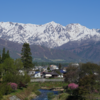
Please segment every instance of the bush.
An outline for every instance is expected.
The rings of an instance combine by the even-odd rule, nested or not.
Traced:
[[[23,100],[28,100],[28,98],[26,98]]]
[[[0,93],[0,100],[4,97],[3,96],[1,92]]]
[[[23,79],[24,83],[26,84],[30,82],[30,76],[26,74],[25,75]]]
[[[80,96],[73,96],[69,95],[66,100],[88,100],[84,97]]]
[[[68,88],[73,89],[71,90],[76,89],[78,88],[78,85],[74,83],[70,83],[68,86]]]
[[[18,88],[25,87],[27,84],[28,83],[30,82],[30,75],[29,77],[26,73],[23,77],[23,75],[14,74],[14,75],[11,73],[6,73],[3,77],[3,81],[8,83],[11,82],[16,83],[18,86]]]
[[[35,91],[36,96],[37,95],[40,95],[42,93],[38,91]]]
[[[19,84],[19,88],[27,87],[26,86],[24,83],[20,82]]]
[[[46,95],[48,95],[48,100],[52,100],[54,97],[54,93],[52,92],[50,92]]]
[[[11,87],[13,90],[17,90],[18,85],[15,83],[8,83]]]
[[[3,83],[0,87],[0,93],[1,91],[2,95],[5,95],[6,93],[6,95],[12,92],[12,90],[11,86],[6,83]]]
[[[77,95],[78,91],[78,85],[74,83],[70,83],[69,85],[68,83],[68,88],[67,92],[72,95]]]

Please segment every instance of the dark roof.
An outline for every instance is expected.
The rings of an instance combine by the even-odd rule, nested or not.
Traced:
[[[60,75],[55,72],[43,72],[43,74],[49,74],[57,76]]]
[[[53,72],[52,75],[58,76],[59,74],[55,72]]]

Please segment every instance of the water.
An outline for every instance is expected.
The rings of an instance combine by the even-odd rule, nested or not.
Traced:
[[[57,91],[55,91],[43,89],[39,89],[39,90],[41,93],[42,94],[38,96],[34,99],[31,100],[48,100],[47,94],[51,92],[55,93],[54,94],[54,95],[58,95],[60,93]]]

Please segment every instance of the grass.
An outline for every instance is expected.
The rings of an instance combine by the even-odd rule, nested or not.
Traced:
[[[8,95],[4,95],[2,100],[9,100],[9,97],[13,96],[14,95],[15,95],[22,100],[26,99],[27,97],[27,100],[30,100],[40,94],[36,85],[37,84],[34,85],[30,83],[27,87],[27,88],[18,89],[14,92],[13,92]]]
[[[62,82],[33,82],[35,83],[30,83],[36,85],[39,89],[41,88],[44,89],[42,88],[48,89],[56,88],[60,87],[58,88],[62,88],[68,85],[66,84],[68,83]]]
[[[10,94],[11,95],[16,95],[16,93],[19,93],[24,90],[24,88],[22,89],[18,89]]]
[[[51,100],[67,100],[67,99],[69,95],[68,93],[62,93],[60,94]]]
[[[85,100],[100,100],[100,94],[96,93],[98,94],[92,93],[90,94],[89,94],[84,97],[88,98]]]

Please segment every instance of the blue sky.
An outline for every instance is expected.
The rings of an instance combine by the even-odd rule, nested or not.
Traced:
[[[44,24],[53,21],[60,24],[65,26],[71,23],[80,23],[80,24],[85,26],[91,29],[94,28],[99,28],[100,30],[100,0],[0,0],[0,22],[8,22],[6,21],[14,22],[25,23],[40,24]]]

